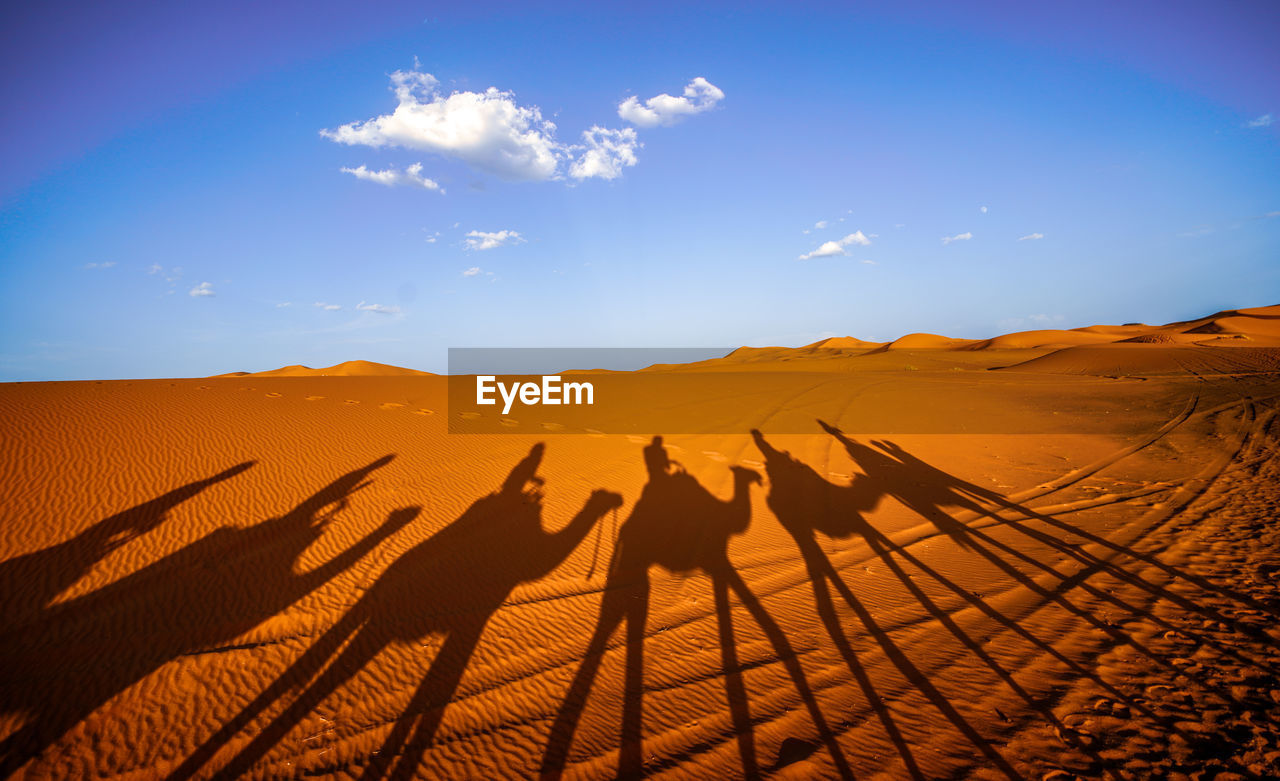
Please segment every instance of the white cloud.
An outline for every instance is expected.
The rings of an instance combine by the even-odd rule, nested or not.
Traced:
[[[292,302],[281,302],[276,304],[276,308],[286,308],[292,306]]]
[[[861,261],[862,264],[873,265],[877,265],[877,263],[873,260],[867,259],[865,259]]]
[[[859,230],[840,239],[825,242],[813,251],[800,255],[797,260],[806,260],[814,258],[842,255],[848,255],[846,247],[852,244],[867,246],[871,244],[870,239]]]
[[[315,302],[314,306],[326,311],[336,311],[341,310],[342,306],[335,304],[331,304],[323,302]]]
[[[491,87],[483,92],[454,92],[446,97],[438,92],[438,82],[433,75],[415,71],[394,71],[391,81],[398,104],[393,113],[320,131],[321,135],[341,144],[418,149],[458,159],[475,168],[509,180],[546,180],[554,177],[564,152],[554,138],[555,124],[543,119],[539,107],[517,105],[513,93]]]
[[[419,186],[429,190],[434,190],[444,194],[444,189],[435,181],[420,175],[423,167],[421,163],[415,163],[408,166],[403,172],[393,168],[377,171],[368,170],[365,165],[361,165],[356,168],[342,167],[341,171],[355,176],[360,179],[373,182],[387,186],[399,186],[404,185]]]
[[[1274,117],[1269,113],[1267,113],[1247,122],[1245,127],[1252,128],[1257,128],[1268,127],[1274,123]]]
[[[478,267],[472,267],[463,271],[462,274],[465,277],[472,277],[480,275],[483,271]]]
[[[988,207],[984,205],[980,207],[980,212],[984,214],[988,213]]]
[[[189,291],[189,295],[192,297],[199,297],[214,296],[215,293],[211,284],[208,281],[200,283]]]
[[[374,303],[366,303],[362,300],[355,308],[360,311],[367,311],[382,314],[397,314],[402,310],[397,306],[387,306]]]
[[[825,220],[821,220],[816,222],[814,226],[815,229],[825,229],[829,223]]]
[[[684,116],[696,114],[709,110],[724,98],[725,93],[702,77],[696,77],[684,88],[682,96],[678,97],[663,93],[647,100],[643,104],[633,95],[618,105],[618,115],[623,119],[641,127],[652,127],[660,125],[671,125]]]
[[[150,276],[161,272],[164,268],[159,264],[152,263],[147,269],[147,272]]]
[[[1018,238],[1017,241],[1039,240],[1044,238],[1044,234],[1036,232],[1029,234]]]
[[[426,243],[436,243],[440,236],[440,232],[436,231],[425,239]]]
[[[437,78],[417,70],[394,72],[390,78],[398,104],[392,113],[319,131],[322,136],[341,144],[422,150],[462,161],[473,168],[509,180],[543,181],[562,178],[565,172],[574,179],[617,178],[625,167],[636,165],[638,142],[633,128],[618,130],[594,126],[582,133],[582,144],[563,144],[555,139],[556,124],[543,118],[539,107],[518,105],[512,92],[491,87],[483,92],[456,91],[446,96],[440,92]],[[388,185],[412,184],[444,192],[435,181],[422,177],[420,163],[404,170],[369,171],[365,167],[341,169],[358,177]],[[690,84],[698,100],[690,104],[702,111],[708,89],[720,92],[702,79]]]
[[[568,175],[579,180],[595,177],[611,180],[621,176],[623,167],[635,166],[637,159],[635,151],[639,145],[635,129],[629,128],[615,130],[594,126],[589,130],[582,133],[584,144],[576,148],[585,150],[570,166]]]
[[[941,240],[944,245],[957,241],[963,241],[972,239],[972,232],[965,232],[954,236],[944,237]]]
[[[488,250],[503,246],[525,242],[524,238],[518,232],[510,230],[503,230],[495,232],[485,232],[472,230],[466,234],[465,249],[477,251]]]
[[[110,268],[116,265],[116,261],[107,261],[105,262],[92,262],[85,264],[84,268],[88,269],[101,268]]]

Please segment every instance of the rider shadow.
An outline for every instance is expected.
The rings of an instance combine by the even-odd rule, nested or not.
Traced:
[[[1183,674],[1170,661],[1116,625],[1073,603],[1066,595],[1074,588],[1132,615],[1142,616],[1170,630],[1172,626],[1146,609],[1087,582],[1090,575],[1103,572],[1151,594],[1216,619],[1217,609],[1200,605],[1182,595],[1151,582],[1060,537],[1025,523],[1029,519],[1134,559],[1149,563],[1150,558],[1122,545],[1015,502],[998,493],[963,480],[925,462],[893,442],[877,441],[874,449],[853,440],[821,420],[818,424],[839,441],[866,474],[863,478],[931,522],[964,549],[985,560],[1046,603],[1053,604],[1121,644],[1127,645],[1172,673]],[[892,551],[974,606],[1069,666],[1078,667],[1006,617],[1001,616],[980,600],[877,532],[867,539],[873,549],[915,595],[927,600],[887,552]],[[1010,544],[976,526],[967,525],[944,511],[946,505],[969,511],[973,517],[989,519],[1079,563],[1084,569],[1069,575],[1018,546]],[[1013,564],[1015,560],[1060,580],[1056,587],[1045,587]],[[1064,729],[1053,716],[1010,680],[1010,685],[1056,727]],[[1080,669],[1119,700],[1128,700],[1107,683]],[[1244,660],[1235,649],[1215,645],[1222,652]],[[985,656],[984,660],[1003,678],[1007,675]],[[1177,577],[1181,572],[1166,565],[1162,569]],[[1195,635],[1198,641],[1213,644],[1211,640]]]
[[[381,526],[327,562],[307,572],[295,572],[297,559],[320,538],[328,522],[346,506],[350,495],[366,485],[368,474],[392,460],[389,455],[335,480],[287,514],[247,528],[220,528],[171,554],[94,592],[47,607],[18,631],[6,632],[0,642],[0,689],[5,695],[4,709],[29,715],[23,726],[0,742],[0,778],[12,774],[112,698],[182,655],[222,648],[343,572],[416,515],[419,508],[397,509]],[[190,496],[192,485],[142,506],[148,510],[137,517],[158,522],[177,495]],[[112,536],[137,532],[142,524],[116,521]],[[211,479],[223,479],[248,467],[240,466]]]
[[[902,676],[930,700],[937,709],[986,756],[990,763],[1010,777],[1018,777],[1015,771],[896,644],[845,581],[820,544],[818,534],[838,540],[860,535],[877,555],[885,559],[896,546],[864,519],[864,514],[873,510],[886,495],[894,495],[912,482],[896,471],[883,480],[879,475],[860,475],[848,486],[832,484],[807,465],[771,445],[759,431],[752,431],[752,436],[765,458],[765,467],[771,483],[766,503],[797,545],[807,569],[820,619],[903,761],[906,770],[912,778],[925,778],[906,738],[853,647],[838,616],[835,594],[851,609]],[[940,485],[912,498],[914,508],[936,510],[939,503],[948,498]]]
[[[737,655],[729,593],[735,594],[768,638],[805,703],[819,733],[842,777],[853,776],[819,707],[788,638],[728,560],[729,539],[746,531],[750,522],[749,484],[761,482],[759,474],[744,467],[733,466],[734,497],[721,501],[670,459],[658,435],[643,451],[649,479],[630,515],[620,528],[608,571],[596,627],[554,722],[540,772],[543,779],[558,778],[565,772],[572,740],[611,637],[625,621],[625,661],[618,778],[635,778],[644,774],[642,743],[644,680],[644,640],[650,600],[649,568],[656,565],[674,573],[702,572],[710,578],[714,594],[728,703],[746,777],[760,777],[748,700]]]
[[[488,621],[519,584],[540,579],[560,565],[607,511],[621,505],[621,496],[601,489],[593,492],[581,511],[559,532],[546,532],[542,525],[542,479],[536,475],[545,447],[540,442],[508,475],[500,490],[479,499],[458,519],[396,559],[357,602],[272,684],[205,742],[170,777],[185,778],[194,775],[227,743],[297,686],[304,690],[216,773],[219,777],[239,778],[326,699],[391,645],[443,633],[444,643],[363,777],[412,777],[438,729]]]
[[[248,461],[229,468],[214,476],[188,484],[102,520],[69,539],[43,549],[0,562],[0,619],[5,635],[16,630],[25,623],[42,615],[56,597],[89,572],[92,567],[116,549],[154,529],[164,522],[173,508],[207,489],[252,467],[256,462]]]

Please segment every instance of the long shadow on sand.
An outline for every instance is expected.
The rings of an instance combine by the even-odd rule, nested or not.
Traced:
[[[432,741],[486,625],[517,585],[542,578],[561,564],[606,512],[621,505],[621,496],[601,489],[593,492],[580,512],[559,532],[546,532],[542,526],[541,479],[536,475],[545,447],[540,442],[514,467],[499,490],[478,500],[459,518],[397,559],[351,609],[270,686],[196,750],[171,777],[184,779],[197,773],[219,750],[296,687],[304,690],[242,749],[216,772],[219,777],[240,777],[330,695],[394,642],[419,641],[433,634],[444,634],[444,643],[362,778],[411,777]]]
[[[328,522],[347,505],[349,495],[366,485],[369,474],[393,459],[389,455],[333,481],[287,514],[247,528],[221,528],[167,556],[90,594],[47,606],[0,636],[0,687],[5,712],[26,714],[26,724],[0,742],[0,777],[9,776],[116,695],[179,656],[221,648],[344,571],[419,513],[417,507],[396,510],[380,527],[321,566],[304,573],[294,572],[297,558],[320,537]],[[249,467],[243,464],[101,522],[73,542],[40,552],[45,566],[81,572],[119,540],[155,527],[173,505]],[[57,595],[50,585],[38,598],[46,601]]]
[[[124,544],[153,530],[166,520],[170,510],[214,485],[244,472],[256,463],[250,461],[239,464],[211,477],[188,484],[98,522],[68,540],[37,551],[0,562],[0,634],[7,635],[25,623],[39,617],[55,598],[87,573],[97,563]]]
[[[642,744],[645,628],[650,602],[649,567],[656,565],[674,573],[702,572],[710,578],[714,593],[729,709],[747,778],[762,775],[755,751],[749,705],[736,652],[729,593],[734,594],[764,632],[794,683],[841,777],[852,778],[852,773],[823,715],[788,639],[729,561],[727,550],[731,538],[746,531],[750,520],[749,485],[761,481],[758,473],[743,467],[733,466],[734,497],[722,502],[670,459],[659,436],[643,449],[649,479],[629,516],[620,528],[594,633],[553,725],[540,772],[543,779],[557,778],[565,771],[572,740],[612,634],[625,622],[626,654],[620,748],[617,775],[623,779],[644,775]]]
[[[874,707],[912,776],[922,777],[908,743],[890,717],[840,627],[828,587],[834,587],[899,671],[1000,770],[1013,777],[1016,773],[889,637],[855,595],[816,541],[816,533],[840,539],[857,535],[933,618],[1049,724],[1062,739],[1093,755],[1098,767],[1105,766],[1093,751],[1077,743],[1075,732],[1060,722],[1045,700],[1031,694],[987,650],[983,640],[966,632],[946,609],[927,594],[903,563],[922,573],[1003,628],[1150,718],[1165,722],[1142,703],[1127,697],[1096,673],[1063,654],[1050,641],[1037,636],[876,529],[864,517],[885,498],[893,498],[926,519],[961,548],[984,559],[1031,592],[1167,668],[1169,662],[1116,627],[1069,602],[1065,592],[1077,587],[1132,614],[1163,623],[1147,611],[1084,582],[1088,574],[1104,571],[1123,580],[1140,582],[1150,593],[1182,603],[1186,598],[1170,593],[1084,551],[1079,546],[1022,523],[1029,518],[1088,539],[1089,533],[937,469],[892,442],[876,442],[872,448],[819,421],[825,430],[838,440],[863,471],[849,486],[830,483],[811,468],[770,445],[759,432],[753,432],[771,482],[768,506],[797,541],[813,581],[817,607],[834,641]],[[1029,554],[951,516],[946,507],[957,507],[997,522],[1084,565],[1082,572],[1070,576]],[[1045,588],[1013,565],[1014,560],[1062,580],[1057,589]],[[1139,557],[1122,546],[1111,545],[1111,549]]]

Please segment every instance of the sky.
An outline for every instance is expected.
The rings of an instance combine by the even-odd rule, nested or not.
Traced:
[[[1114,3],[882,3],[568,4],[65,2],[53,1],[0,10],[0,137],[0,381],[176,377],[366,360],[444,372],[449,347],[683,347],[805,344],[835,334],[884,341],[915,331],[973,338],[1020,330],[1190,319],[1224,309],[1280,304],[1280,4],[1265,2]]]

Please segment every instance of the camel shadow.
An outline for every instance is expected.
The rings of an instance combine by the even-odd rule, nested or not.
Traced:
[[[951,480],[925,487],[918,493],[912,490],[915,480],[861,449],[857,451],[871,466],[849,486],[835,485],[786,452],[773,447],[758,430],[751,434],[763,455],[771,486],[766,502],[777,519],[794,540],[804,562],[811,583],[817,612],[828,634],[900,756],[907,773],[914,778],[926,778],[912,750],[912,744],[903,733],[849,639],[837,611],[836,595],[857,615],[862,625],[903,677],[928,698],[938,711],[981,751],[994,768],[1015,779],[1019,775],[898,646],[840,574],[820,544],[818,535],[840,540],[859,535],[880,557],[897,547],[866,521],[864,514],[873,511],[887,495],[897,498],[938,523],[941,505],[966,502],[964,495],[955,493]],[[939,525],[953,535],[959,532],[946,522]]]
[[[660,436],[643,449],[649,479],[629,516],[620,529],[607,574],[595,630],[554,721],[540,771],[542,779],[557,779],[565,772],[574,735],[612,635],[625,622],[625,658],[618,778],[635,778],[644,774],[643,748],[644,642],[650,603],[650,568],[657,565],[672,573],[702,572],[710,578],[713,587],[729,709],[746,777],[760,777],[748,700],[737,655],[730,596],[735,595],[770,641],[801,696],[842,778],[853,776],[818,705],[789,640],[727,558],[729,539],[746,531],[750,521],[749,484],[761,482],[759,474],[744,467],[733,466],[734,496],[727,502],[716,497],[668,457]]]
[[[156,528],[167,519],[170,510],[214,485],[244,472],[257,463],[248,460],[211,477],[188,484],[98,522],[66,541],[0,562],[0,633],[6,635],[17,630],[24,624],[39,617],[55,598],[89,572],[92,567],[116,549]]]
[[[180,656],[223,647],[343,572],[419,513],[416,507],[394,511],[381,526],[327,562],[305,573],[294,572],[295,562],[321,535],[333,518],[346,507],[350,495],[366,485],[369,474],[393,459],[387,456],[333,481],[287,514],[246,528],[224,527],[135,572],[89,594],[48,606],[17,631],[6,632],[0,642],[0,691],[5,692],[5,711],[26,713],[26,723],[0,742],[0,776],[11,775],[116,695]],[[112,540],[156,524],[172,504],[248,467],[244,465],[166,495],[94,527],[86,537]],[[70,564],[87,562],[85,550],[76,549]]]
[[[536,473],[546,447],[540,442],[513,468],[500,489],[476,501],[458,519],[396,559],[355,604],[273,683],[205,742],[170,777],[187,779],[201,770],[221,748],[297,687],[303,691],[217,771],[218,777],[241,777],[312,711],[391,644],[443,635],[443,643],[363,777],[413,777],[437,730],[490,618],[519,584],[540,579],[561,564],[607,511],[621,505],[621,496],[604,490],[594,490],[579,513],[561,530],[547,533],[542,526],[542,480]]]

